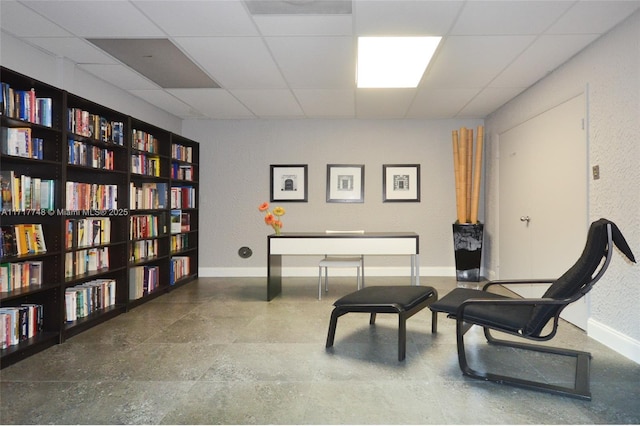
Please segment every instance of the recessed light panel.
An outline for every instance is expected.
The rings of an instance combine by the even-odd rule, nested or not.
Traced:
[[[413,88],[417,87],[442,37],[359,37],[358,41],[357,88]]]

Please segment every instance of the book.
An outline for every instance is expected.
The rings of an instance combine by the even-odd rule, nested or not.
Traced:
[[[1,150],[3,154],[21,157],[33,158],[33,148],[30,128],[6,128],[2,127],[2,135]]]
[[[34,243],[34,249],[36,253],[43,253],[47,251],[43,229],[42,224],[32,224],[34,237],[33,239]]]
[[[181,233],[182,223],[181,210],[171,210],[170,215],[170,232],[173,234],[177,234]]]
[[[14,178],[14,170],[0,170],[0,185],[2,201],[2,210],[7,211],[13,210],[13,195],[12,189]]]
[[[0,226],[0,231],[2,235],[2,257],[7,257],[14,256],[18,255],[18,251],[16,239],[15,228],[9,224],[4,226]]]

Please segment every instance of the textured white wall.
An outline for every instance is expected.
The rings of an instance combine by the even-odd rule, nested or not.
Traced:
[[[266,237],[271,231],[263,222],[257,207],[269,198],[270,164],[309,164],[309,203],[275,203],[286,208],[283,231],[323,231],[327,229],[363,229],[369,231],[414,231],[419,233],[422,274],[451,275],[455,273],[451,227],[455,217],[455,202],[451,144],[451,131],[462,126],[475,127],[483,122],[476,120],[252,120],[231,120],[203,121],[184,121],[183,131],[186,136],[201,142],[200,266],[213,274],[227,274],[266,275]],[[326,203],[326,164],[365,164],[365,202],[361,204]],[[382,164],[421,164],[421,203],[382,203]],[[375,266],[408,266],[409,258],[388,259],[371,257],[366,260],[368,273],[375,274]],[[316,267],[318,258],[285,258],[285,266]],[[254,257],[244,260],[237,255],[238,248],[247,245],[253,249]],[[229,273],[228,268],[238,270]]]
[[[498,251],[497,240],[498,219],[498,175],[495,143],[497,134],[579,93],[587,92],[589,106],[588,119],[589,159],[590,165],[600,165],[601,179],[589,181],[589,216],[592,221],[604,216],[617,223],[625,235],[636,257],[640,257],[640,13],[638,12],[532,87],[487,118],[486,123],[489,162],[486,192],[486,223],[490,243],[485,251],[488,270],[496,271]],[[640,266],[625,262],[621,256],[616,255],[607,273],[590,294],[590,307],[589,334],[614,346],[640,363]]]

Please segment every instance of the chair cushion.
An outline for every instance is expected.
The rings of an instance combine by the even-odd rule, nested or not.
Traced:
[[[370,286],[346,295],[334,302],[334,306],[341,307],[358,305],[369,306],[385,306],[396,307],[402,310],[409,310],[420,303],[436,294],[434,288],[427,286]]]
[[[465,308],[464,320],[468,322],[516,332],[522,330],[530,320],[533,306],[521,305],[500,306],[492,305],[482,306],[476,305]],[[455,317],[458,307],[467,300],[472,299],[508,300],[513,298],[480,290],[461,288],[456,288],[439,300],[430,305],[430,309],[435,312],[441,312],[446,313]]]

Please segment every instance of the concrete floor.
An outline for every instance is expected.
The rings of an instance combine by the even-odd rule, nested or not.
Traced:
[[[439,316],[439,332],[432,336],[429,309],[408,320],[407,355],[405,362],[397,362],[397,315],[379,315],[375,326],[368,325],[368,314],[347,314],[339,319],[334,348],[324,349],[332,301],[355,289],[355,278],[335,277],[324,300],[317,301],[317,281],[312,278],[285,278],[282,295],[270,302],[264,300],[266,293],[264,278],[202,278],[31,357],[0,371],[1,389],[0,424],[490,424],[640,424],[640,366],[587,337],[582,331],[564,322],[555,343],[592,352],[591,385],[593,400],[589,402],[462,377],[457,363],[454,320]],[[470,343],[478,343],[469,356],[471,362],[487,365],[499,363],[513,369],[559,382],[570,380],[573,366],[538,355],[520,354],[511,349],[487,348],[478,329],[469,331]],[[457,284],[454,279],[423,277],[420,284],[434,286],[442,296]],[[394,283],[404,284],[409,278],[367,277],[367,285]]]

